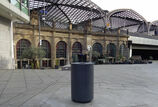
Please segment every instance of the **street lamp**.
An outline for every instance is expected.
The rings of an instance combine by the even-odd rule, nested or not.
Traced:
[[[46,14],[49,12],[45,10],[45,7],[44,10],[40,10],[38,14],[39,18],[39,46],[41,49],[42,43],[42,41],[40,35],[41,25],[40,20],[42,19],[44,22],[46,19]],[[40,69],[41,67],[42,61],[41,63],[42,60],[40,58]],[[41,16],[42,16],[42,17],[41,18]]]
[[[92,46],[90,45],[88,45],[87,48],[89,52],[89,62],[92,62]]]

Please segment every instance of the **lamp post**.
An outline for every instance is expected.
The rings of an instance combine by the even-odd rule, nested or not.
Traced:
[[[42,45],[41,34],[40,35],[41,28],[41,24],[40,20],[42,19],[44,21],[47,19],[45,17],[48,12],[45,10],[45,7],[44,10],[40,10],[38,14],[39,20],[38,19],[39,23],[39,45],[40,49]],[[40,69],[42,65],[41,64],[42,64],[42,60],[40,59]],[[41,18],[41,16],[42,16],[42,17]]]
[[[92,62],[92,46],[90,45],[88,45],[87,48],[89,52],[89,62]]]

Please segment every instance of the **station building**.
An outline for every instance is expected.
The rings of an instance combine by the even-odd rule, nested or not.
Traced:
[[[92,51],[97,51],[100,55],[104,55],[112,60],[117,60],[118,57],[122,56],[128,58],[134,55],[139,55],[145,58],[149,57],[149,55],[157,57],[156,53],[158,49],[158,41],[157,34],[158,28],[157,21],[150,23],[145,20],[145,18],[135,11],[131,9],[119,9],[111,11],[111,12],[103,10],[98,6],[94,3],[89,0],[5,0],[0,2],[0,34],[2,35],[0,41],[1,50],[0,51],[0,68],[3,69],[26,68],[26,65],[31,65],[31,60],[21,58],[23,51],[29,47],[33,46],[36,47],[42,47],[46,53],[45,57],[41,60],[41,67],[46,68],[54,68],[58,61],[61,67],[74,61],[78,55],[82,56],[86,56],[87,60],[89,60],[89,51],[87,47],[91,47]],[[151,54],[151,48],[155,54]],[[143,55],[142,52],[146,52]],[[78,56],[78,60],[80,59]]]
[[[113,31],[109,29],[106,29],[106,21],[105,16],[106,12],[101,10],[97,5],[90,1],[85,0],[79,1],[59,0],[55,1],[53,0],[42,2],[38,0],[30,0],[30,23],[14,23],[14,48],[15,62],[16,68],[23,68],[26,64],[30,64],[30,61],[27,59],[20,59],[23,50],[28,47],[31,46],[39,47],[40,41],[42,46],[46,52],[46,56],[42,60],[42,67],[47,67],[54,68],[57,60],[59,61],[61,66],[73,62],[75,55],[88,55],[88,51],[87,46],[91,46],[93,51],[97,51],[102,55],[108,54],[107,55],[112,58],[118,57],[121,53],[120,51],[124,47],[124,52],[121,54],[126,54],[127,58],[128,46],[128,36],[126,33],[122,32],[118,29]],[[40,14],[39,10],[43,9],[48,12]]]

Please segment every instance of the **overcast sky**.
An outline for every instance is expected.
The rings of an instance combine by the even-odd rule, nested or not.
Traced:
[[[158,0],[90,0],[92,1],[102,8],[102,9],[111,11],[112,10],[118,9],[125,8],[133,9],[134,10],[144,17],[146,20],[151,22],[157,20],[158,20]]]

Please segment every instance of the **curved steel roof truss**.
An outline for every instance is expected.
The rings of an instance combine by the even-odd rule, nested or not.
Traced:
[[[88,0],[29,0],[29,4],[30,10],[36,10],[40,11],[40,10],[44,9],[48,12],[46,16],[46,20],[50,22],[51,21],[57,21],[67,23],[77,24],[90,19],[98,18],[102,16],[103,12],[97,5],[92,2]]]

